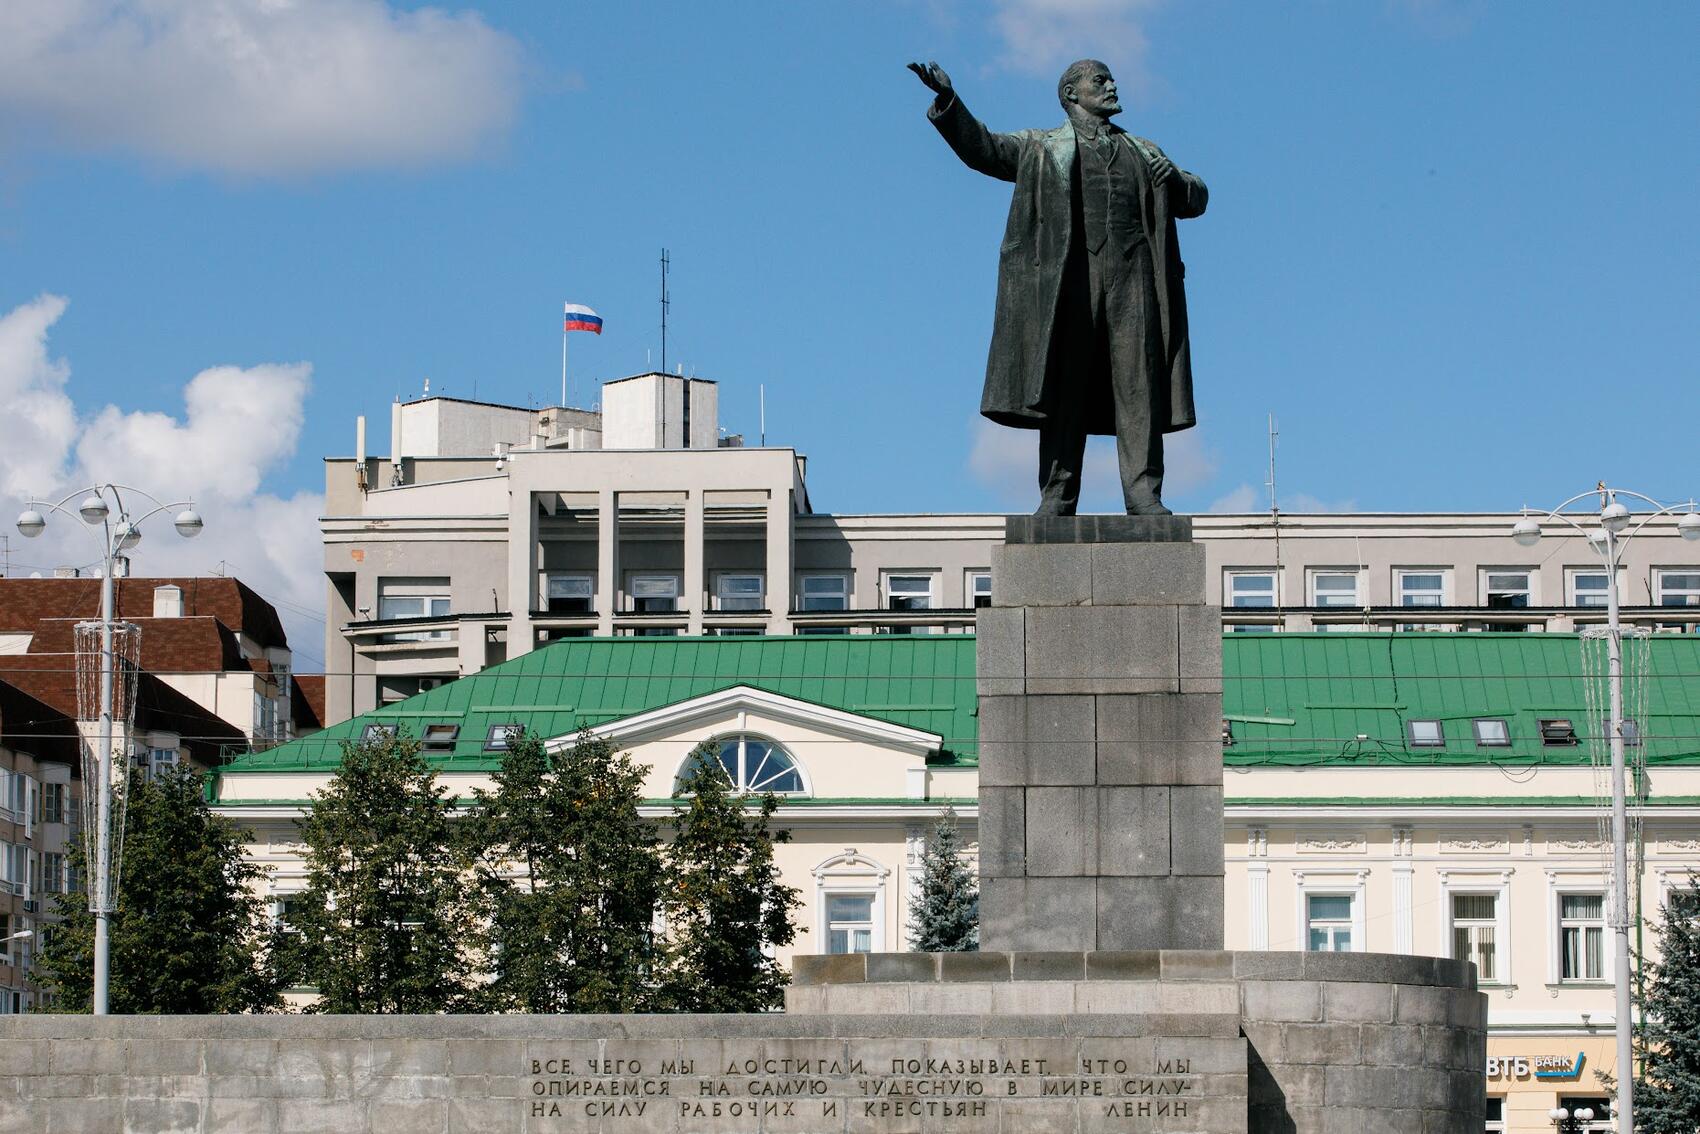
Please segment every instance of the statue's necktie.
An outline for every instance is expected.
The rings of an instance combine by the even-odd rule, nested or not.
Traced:
[[[1106,132],[1099,135],[1096,145],[1098,153],[1107,165],[1114,160],[1115,152],[1114,138]]]

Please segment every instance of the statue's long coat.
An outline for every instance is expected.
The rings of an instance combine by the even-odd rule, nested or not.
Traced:
[[[1054,338],[1067,323],[1057,316],[1076,226],[1073,209],[1077,143],[1073,126],[999,134],[986,129],[954,95],[946,106],[929,110],[929,118],[964,163],[983,174],[1015,183],[1000,260],[995,320],[981,408],[983,416],[1010,427],[1039,428],[1055,391],[1068,376],[1057,372],[1061,356]],[[1164,433],[1186,429],[1196,424],[1184,284],[1175,221],[1203,214],[1208,192],[1202,180],[1183,171],[1154,193],[1147,164],[1161,153],[1154,144],[1111,127],[1134,158],[1144,204],[1142,223],[1151,249],[1159,314],[1160,349],[1151,354],[1166,363],[1166,373],[1135,376],[1154,400],[1154,422]],[[1115,434],[1115,417],[1111,391],[1107,383],[1097,390],[1087,419],[1092,434]]]

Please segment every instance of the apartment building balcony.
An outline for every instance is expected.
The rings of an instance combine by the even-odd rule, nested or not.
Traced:
[[[908,633],[918,631],[971,632],[975,624],[976,608],[919,608],[903,609],[866,608],[834,610],[793,610],[788,616],[793,633],[816,633],[866,631],[889,633]]]

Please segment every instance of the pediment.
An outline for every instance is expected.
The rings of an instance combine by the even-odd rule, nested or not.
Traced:
[[[705,728],[720,726],[742,715],[789,723],[807,729],[893,751],[924,757],[939,750],[943,739],[940,735],[744,685],[738,685],[592,727],[590,733],[623,747],[676,737],[695,739]],[[552,751],[572,745],[573,734],[551,738],[546,745]]]

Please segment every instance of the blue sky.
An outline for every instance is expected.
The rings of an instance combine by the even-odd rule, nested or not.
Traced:
[[[0,13],[0,320],[0,395],[8,398],[0,487],[10,494],[105,470],[206,494],[223,459],[299,532],[321,482],[319,458],[352,450],[353,418],[421,388],[524,404],[559,389],[559,304],[582,301],[604,314],[606,334],[572,337],[575,387],[634,372],[658,357],[657,253],[673,254],[670,360],[722,383],[722,425],[754,435],[758,386],[766,385],[769,440],[808,452],[816,508],[848,512],[1030,509],[1030,436],[975,424],[1008,187],[962,168],[924,119],[928,95],[902,64],[930,57],[947,67],[969,106],[996,129],[1054,125],[1060,66],[1084,53],[1106,58],[1124,86],[1122,126],[1153,138],[1211,187],[1209,213],[1183,225],[1201,427],[1172,443],[1170,502],[1178,508],[1265,507],[1266,414],[1280,419],[1280,480],[1289,508],[1494,509],[1553,503],[1603,477],[1671,499],[1700,492],[1694,448],[1700,175],[1700,8],[1690,3],[1498,5],[1413,0],[1272,4],[1138,0],[894,0],[853,4],[450,4],[445,12],[371,0],[304,0],[262,17],[247,0],[21,0]],[[314,604],[316,551],[235,564]],[[50,387],[70,402],[66,436],[26,461],[39,425],[14,400]],[[184,386],[217,366],[248,386],[202,384],[198,426]],[[1087,502],[1113,508],[1117,493],[1101,461]],[[255,521],[252,499],[224,490],[233,528]],[[240,387],[264,412],[222,417]],[[232,446],[230,421],[268,435]]]

